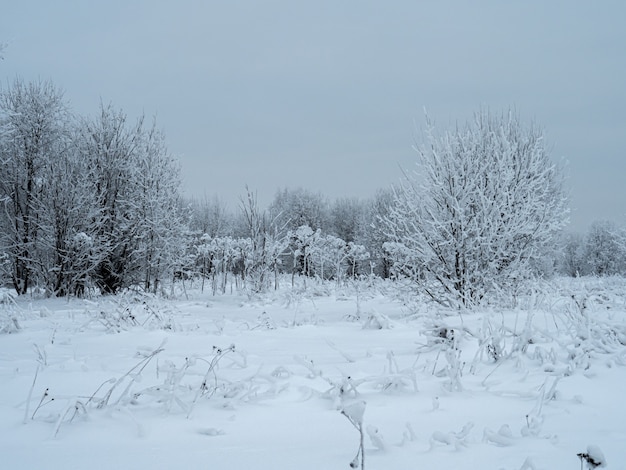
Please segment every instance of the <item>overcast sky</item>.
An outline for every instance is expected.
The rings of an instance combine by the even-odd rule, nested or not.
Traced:
[[[257,192],[263,205],[270,202],[278,188],[303,187],[332,197],[367,197],[401,179],[400,167],[412,168],[424,107],[440,128],[465,121],[482,106],[499,112],[513,106],[525,122],[535,121],[544,128],[554,159],[568,160],[573,229],[584,230],[591,220],[607,218],[623,224],[626,220],[626,3],[622,1],[346,1],[280,1],[23,0],[4,3],[0,10],[0,41],[7,44],[0,66],[3,88],[17,76],[26,80],[49,79],[63,90],[74,112],[95,115],[101,100],[125,111],[129,116],[154,115],[167,136],[169,150],[180,158],[186,194],[199,196],[216,194],[234,209],[246,183]]]

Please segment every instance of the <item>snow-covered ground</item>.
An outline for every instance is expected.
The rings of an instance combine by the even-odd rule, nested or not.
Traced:
[[[190,288],[176,300],[160,300],[150,296],[124,296],[83,300],[21,298],[1,304],[0,308],[0,431],[1,469],[316,469],[348,468],[359,450],[360,434],[346,414],[358,421],[364,403],[363,427],[366,469],[444,468],[449,469],[578,469],[581,465],[578,453],[603,453],[608,468],[626,468],[626,408],[623,397],[626,386],[626,281],[619,279],[562,280],[519,302],[515,309],[485,308],[479,312],[451,315],[433,305],[400,301],[389,284],[358,288],[351,287],[315,286],[293,292],[290,287],[253,300],[243,295],[212,296]]]

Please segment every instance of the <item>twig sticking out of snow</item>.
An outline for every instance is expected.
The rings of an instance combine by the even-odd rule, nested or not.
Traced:
[[[386,451],[386,445],[384,439],[382,435],[379,431],[378,428],[372,425],[368,425],[366,429],[372,443],[379,451]]]
[[[33,380],[32,384],[29,391],[27,398],[23,422],[25,425],[28,419],[29,409],[29,408],[33,390],[35,385],[40,368],[40,364],[38,364]]]
[[[359,433],[360,441],[358,450],[356,455],[350,464],[350,468],[358,468],[360,462],[360,469],[365,470],[364,447],[363,419],[366,405],[366,401],[357,401],[343,406],[342,412],[340,413],[346,417]]]
[[[586,453],[578,453],[577,455],[581,461],[581,470],[583,467],[583,461],[586,462],[589,469],[594,469],[598,467],[606,467],[606,460],[603,453],[598,446],[594,445],[588,445]]]

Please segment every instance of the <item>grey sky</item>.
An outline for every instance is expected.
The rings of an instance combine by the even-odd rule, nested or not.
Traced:
[[[482,106],[497,111],[514,106],[524,121],[534,120],[544,127],[555,159],[568,159],[572,200],[572,229],[584,229],[591,220],[609,218],[623,224],[626,220],[626,6],[623,0],[595,2],[581,1],[319,1],[153,1],[23,0],[5,3],[0,10],[0,42],[9,43],[0,66],[3,87],[17,75],[25,79],[49,79],[63,89],[75,112],[94,115],[101,100],[122,109],[130,116],[157,115],[158,125],[165,130],[171,152],[180,157],[186,191],[189,195],[217,194],[234,209],[246,183],[258,192],[261,203],[269,203],[278,187],[304,187],[333,197],[344,196],[366,197],[400,179],[400,167],[410,168],[416,156],[412,149],[425,107],[440,127],[464,121]]]

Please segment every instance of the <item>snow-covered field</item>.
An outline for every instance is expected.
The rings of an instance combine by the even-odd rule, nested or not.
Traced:
[[[308,469],[359,468],[359,414],[364,405],[363,425],[365,469],[580,469],[579,453],[603,453],[608,468],[626,468],[626,405],[626,281],[619,279],[561,280],[528,297],[520,297],[515,309],[490,308],[454,316],[433,305],[400,299],[390,284],[355,287],[309,286],[307,290],[286,288],[255,299],[235,294],[215,297],[193,289],[171,301],[136,295],[81,300],[20,298],[14,302],[5,298],[0,310],[0,465],[3,469]]]

